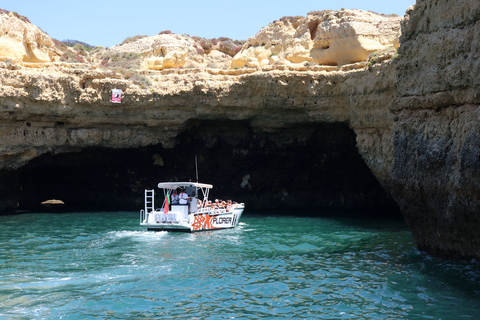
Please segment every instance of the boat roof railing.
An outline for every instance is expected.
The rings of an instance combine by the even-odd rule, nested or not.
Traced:
[[[200,183],[196,182],[163,182],[158,184],[158,188],[165,189],[175,189],[185,187],[192,187],[203,188],[212,189],[214,185]]]

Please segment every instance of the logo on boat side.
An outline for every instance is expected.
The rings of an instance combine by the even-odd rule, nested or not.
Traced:
[[[212,221],[215,224],[231,224],[232,220],[232,218],[230,217],[214,217]]]
[[[213,228],[212,227],[212,219],[209,215],[205,214],[201,214],[203,215],[195,215],[194,218],[194,222],[192,226],[193,228],[191,229],[196,230],[202,230],[215,229]]]
[[[192,230],[213,230],[213,229],[235,226],[237,221],[237,217],[235,214],[232,219],[232,217],[212,217],[208,214],[194,215],[194,221],[192,225]]]

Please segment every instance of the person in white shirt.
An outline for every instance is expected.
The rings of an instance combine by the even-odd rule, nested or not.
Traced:
[[[182,189],[179,195],[179,204],[188,204],[188,196],[184,189]]]
[[[198,210],[198,202],[197,198],[193,197],[192,199],[191,197],[190,206],[190,212],[193,213],[197,212]]]

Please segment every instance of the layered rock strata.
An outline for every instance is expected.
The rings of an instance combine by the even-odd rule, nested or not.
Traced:
[[[395,63],[397,72],[396,97],[390,109],[397,119],[393,128],[394,138],[395,158],[392,174],[394,185],[392,189],[420,249],[435,255],[452,258],[480,258],[480,238],[477,233],[480,226],[480,127],[479,123],[480,115],[480,3],[476,1],[459,1],[455,2],[422,0],[408,12],[408,20],[404,22],[399,57]]]
[[[47,153],[55,154],[78,151],[90,147],[117,148],[136,148],[152,145],[158,145],[165,149],[174,148],[181,133],[192,129],[196,121],[202,121],[243,123],[252,134],[260,136],[269,135],[276,138],[266,138],[279,145],[303,144],[319,124],[343,124],[344,128],[352,128],[361,154],[380,182],[387,187],[390,183],[389,172],[393,163],[391,127],[393,119],[388,113],[388,103],[393,97],[394,71],[389,64],[380,64],[373,70],[361,70],[326,72],[259,71],[242,75],[228,75],[212,74],[199,69],[188,69],[181,72],[160,72],[151,74],[152,89],[145,90],[125,80],[110,78],[111,73],[89,70],[65,70],[61,72],[54,66],[46,68],[39,74],[23,67],[15,67],[4,62],[0,80],[3,85],[0,89],[2,108],[1,156],[0,163],[2,168],[12,170],[19,169],[33,159]],[[111,103],[111,91],[115,88],[123,90],[124,98],[121,104]],[[248,171],[237,178],[239,186]],[[303,132],[297,126],[313,128]],[[249,152],[245,145],[242,152]],[[265,143],[258,143],[260,149]]]

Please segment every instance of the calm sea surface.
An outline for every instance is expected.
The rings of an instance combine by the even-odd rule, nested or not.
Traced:
[[[100,212],[51,214],[34,213],[0,217],[0,319],[303,319],[480,319],[480,266],[476,263],[446,262],[428,257],[416,250],[410,233],[402,222],[347,218],[317,218],[290,216],[261,216],[245,213],[238,228],[197,234],[145,232],[140,226],[137,212]]]

